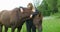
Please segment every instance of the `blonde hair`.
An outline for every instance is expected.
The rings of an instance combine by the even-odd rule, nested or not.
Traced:
[[[34,13],[35,11],[35,6],[34,8],[32,3],[28,3],[27,8],[31,9]]]
[[[30,9],[32,9],[33,8],[33,4],[32,3],[28,3],[27,7]]]

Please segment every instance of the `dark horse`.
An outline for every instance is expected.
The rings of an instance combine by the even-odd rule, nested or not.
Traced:
[[[41,13],[38,13],[33,19],[33,23],[38,30],[38,32],[42,32],[42,21],[43,17]]]
[[[33,18],[29,20],[26,20],[28,24],[27,23],[28,27],[27,25],[27,31],[30,32],[31,32],[31,28],[32,28],[32,32],[36,32],[36,28],[38,28],[38,32],[42,32],[42,17],[43,17],[41,13],[42,12],[38,13],[40,12],[33,14]],[[31,21],[31,22],[30,23],[30,21]]]
[[[11,29],[12,31],[10,32],[14,32],[15,28],[18,28],[18,32],[20,32],[22,26],[25,20],[30,19],[30,16],[33,12],[30,10],[26,8],[23,8],[24,11],[22,13],[20,8],[14,8],[14,9],[10,11],[8,10],[4,10],[1,12],[0,13],[0,32],[2,32],[2,27],[4,24],[5,28],[5,32],[7,32],[8,28],[9,27],[13,28]]]

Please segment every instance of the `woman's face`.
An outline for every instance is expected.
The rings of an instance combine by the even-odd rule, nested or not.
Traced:
[[[30,9],[32,9],[32,6],[30,5],[26,6]]]

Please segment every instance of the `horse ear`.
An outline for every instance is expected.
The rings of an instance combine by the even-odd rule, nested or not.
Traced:
[[[23,8],[20,8],[20,11],[23,12]]]

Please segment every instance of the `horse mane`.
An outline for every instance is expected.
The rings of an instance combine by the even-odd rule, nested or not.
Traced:
[[[26,7],[17,7],[13,9],[13,11],[20,12],[21,12],[21,9],[20,8],[24,9],[23,10],[24,12],[26,8],[27,9]]]

